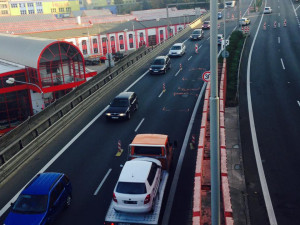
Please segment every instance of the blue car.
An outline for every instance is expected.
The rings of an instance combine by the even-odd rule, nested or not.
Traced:
[[[218,19],[221,19],[222,17],[222,13],[220,12],[218,12]]]
[[[55,217],[65,208],[69,207],[71,203],[72,197],[72,189],[70,181],[66,175],[61,173],[41,173],[36,176],[25,188],[18,197],[15,203],[13,203],[10,211],[8,215],[5,220],[4,225],[41,225],[48,224],[54,221]]]

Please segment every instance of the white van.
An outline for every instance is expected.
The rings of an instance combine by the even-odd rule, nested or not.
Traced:
[[[225,2],[225,8],[233,8],[235,5],[235,1],[229,1]]]

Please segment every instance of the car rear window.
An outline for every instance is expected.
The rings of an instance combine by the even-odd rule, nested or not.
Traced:
[[[143,194],[147,193],[145,183],[141,183],[123,182],[118,182],[117,189],[116,187],[116,192],[124,194]]]
[[[193,34],[200,34],[200,31],[196,30],[197,31],[193,31]]]
[[[160,155],[162,154],[162,150],[161,147],[150,147],[140,146],[136,146],[134,147],[135,151],[135,154],[140,155]]]
[[[164,65],[164,61],[165,63],[164,59],[155,59],[153,63],[153,65]]]
[[[31,214],[37,213],[41,213],[45,211],[46,211],[47,207],[48,200],[48,196],[46,195],[27,195],[23,194],[25,195],[20,195],[13,206],[12,210],[16,212],[25,213],[33,213]]]
[[[180,50],[181,48],[181,46],[174,46],[170,49],[175,50]]]

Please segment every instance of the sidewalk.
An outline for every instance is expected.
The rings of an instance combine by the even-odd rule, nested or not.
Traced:
[[[230,107],[225,109],[225,125],[226,139],[227,161],[228,175],[232,206],[234,222],[234,225],[250,225],[249,214],[247,204],[247,196],[242,158],[242,151],[240,143],[239,122],[239,111],[238,107]]]

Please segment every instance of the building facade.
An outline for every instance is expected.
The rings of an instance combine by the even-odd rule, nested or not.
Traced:
[[[0,17],[3,16],[10,16],[9,2],[6,0],[0,0]]]

